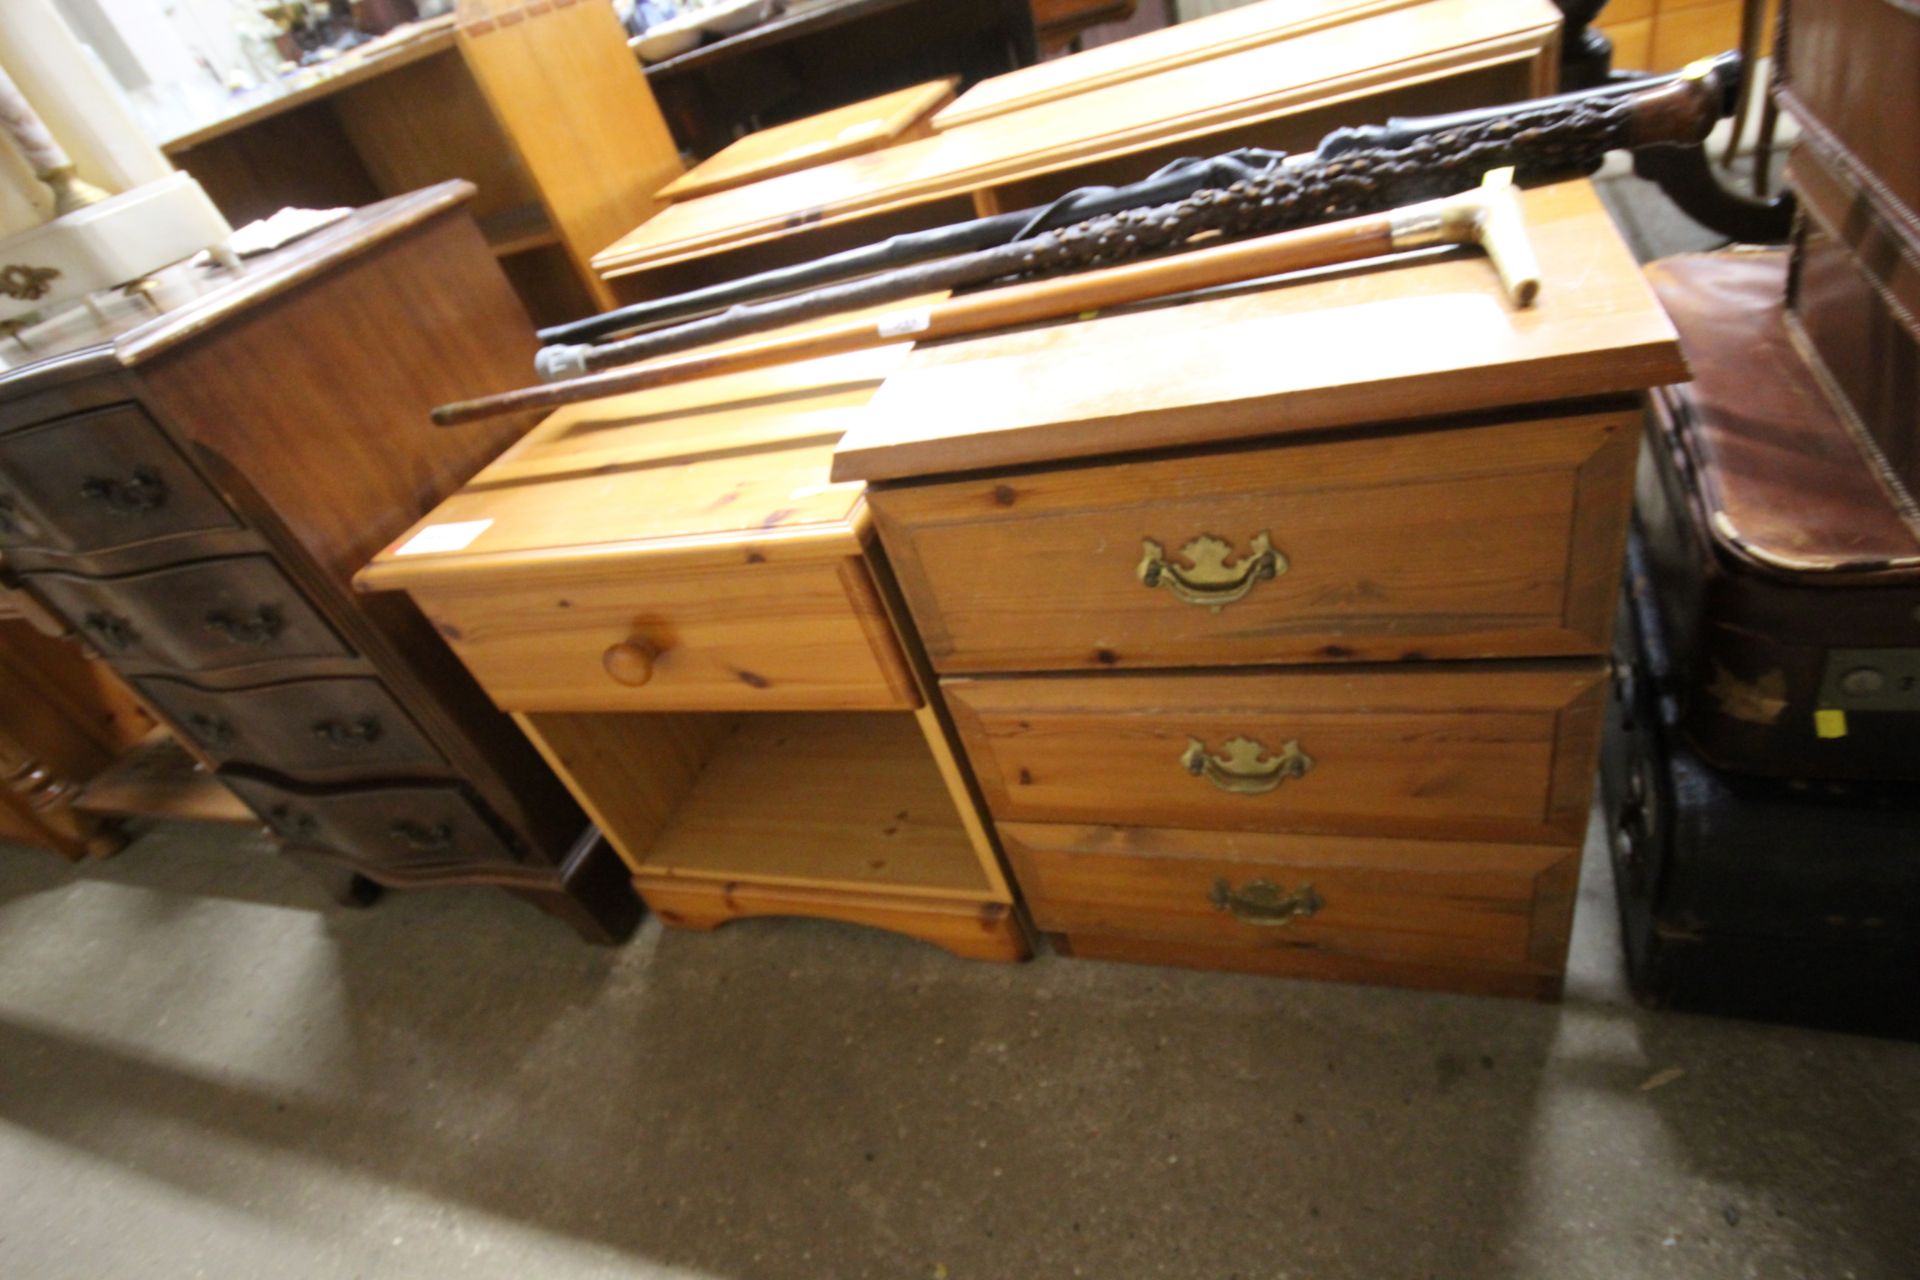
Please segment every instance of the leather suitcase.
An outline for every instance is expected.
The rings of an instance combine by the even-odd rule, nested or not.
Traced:
[[[1615,683],[1601,755],[1600,781],[1631,982],[1641,1000],[1657,1006],[1920,1039],[1920,788],[1903,784],[1847,783],[1792,784],[1725,773],[1707,764],[1675,730],[1680,683],[1660,637],[1670,630],[1655,599],[1642,537],[1635,531],[1615,639]]]
[[[1695,379],[1654,392],[1636,486],[1636,511],[1647,537],[1648,571],[1663,604],[1675,686],[1677,726],[1691,749],[1717,768],[1785,779],[1920,780],[1920,536],[1911,507],[1800,355],[1781,303],[1787,256],[1779,251],[1736,251],[1668,259],[1648,267],[1649,278],[1677,327]]]

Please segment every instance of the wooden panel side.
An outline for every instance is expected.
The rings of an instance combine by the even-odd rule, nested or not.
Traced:
[[[493,114],[539,188],[550,217],[577,268],[607,306],[613,300],[588,266],[593,253],[652,216],[659,206],[654,193],[684,170],[679,151],[637,60],[627,48],[623,30],[608,4],[588,3],[514,6],[512,13],[496,15],[487,0],[461,0],[457,47]]]
[[[1611,420],[1611,429],[1577,471],[1566,581],[1564,623],[1569,631],[1587,638],[1596,652],[1609,652],[1632,504],[1641,428],[1645,405],[1632,412],[1618,415]]]
[[[228,320],[210,340],[190,341],[142,365],[141,376],[160,416],[254,491],[340,590],[373,554],[519,436],[529,424],[520,417],[451,432],[433,427],[426,414],[436,403],[523,383],[537,345],[526,313],[463,210],[386,239],[307,282]],[[251,517],[258,506],[242,502],[242,512]]]
[[[516,152],[501,131],[456,49],[449,47],[435,55],[358,84],[331,98],[332,109],[380,191],[392,196],[453,178],[465,178],[478,188],[471,208],[479,219],[539,203],[539,193]]]
[[[568,713],[520,713],[513,718],[630,868],[638,871],[657,838],[693,786],[711,752],[734,728],[736,718],[723,715],[656,715]]]
[[[653,911],[672,926],[709,930],[731,921],[750,917],[789,916],[824,918],[873,927],[918,938],[963,958],[1010,962],[1028,959],[1031,951],[1015,910],[1006,903],[944,904],[885,895],[739,884],[706,884],[680,881],[664,882],[638,875],[634,884]]]

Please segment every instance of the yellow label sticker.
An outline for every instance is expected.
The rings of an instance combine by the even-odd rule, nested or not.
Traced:
[[[1835,739],[1845,737],[1847,733],[1846,713],[1843,709],[1815,709],[1814,717],[1816,735],[1823,739]]]

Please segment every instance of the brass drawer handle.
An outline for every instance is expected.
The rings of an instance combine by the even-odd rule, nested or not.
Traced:
[[[168,495],[164,479],[151,468],[142,466],[134,469],[130,478],[123,480],[100,477],[89,477],[81,484],[80,493],[84,499],[103,502],[115,513],[129,516],[145,514],[163,506]]]
[[[1244,737],[1234,737],[1225,742],[1219,755],[1210,754],[1201,739],[1190,737],[1179,761],[1187,772],[1197,777],[1203,777],[1218,789],[1234,794],[1255,795],[1273,791],[1289,778],[1299,779],[1313,766],[1314,760],[1303,752],[1297,739],[1285,741],[1277,755],[1269,755],[1263,743]]]
[[[104,646],[116,652],[124,652],[135,646],[140,640],[139,633],[130,620],[120,615],[104,610],[94,610],[85,614],[82,619],[82,628]]]
[[[454,834],[451,824],[442,822],[429,826],[406,819],[393,821],[389,829],[390,835],[397,841],[416,851],[423,852],[444,852],[452,846]]]
[[[316,722],[311,728],[315,736],[334,748],[347,749],[366,747],[380,740],[383,735],[383,729],[378,719],[371,715],[364,715],[350,722],[336,719],[327,719]]]
[[[1253,880],[1236,891],[1225,878],[1215,879],[1209,894],[1209,900],[1217,911],[1229,913],[1242,922],[1262,927],[1279,927],[1315,914],[1324,904],[1313,884],[1304,884],[1298,889],[1290,892],[1264,879]]]
[[[1168,560],[1161,544],[1151,538],[1142,539],[1142,558],[1135,570],[1140,581],[1149,589],[1164,587],[1177,599],[1188,604],[1203,605],[1216,612],[1246,596],[1260,582],[1274,578],[1288,569],[1288,559],[1273,547],[1269,532],[1263,531],[1253,537],[1247,554],[1230,564],[1234,548],[1224,540],[1204,533],[1182,546],[1179,557],[1187,562],[1185,567]]]
[[[278,606],[265,604],[256,607],[251,616],[237,617],[226,611],[209,612],[204,619],[207,629],[222,635],[231,643],[263,647],[278,637],[285,627],[284,615]]]

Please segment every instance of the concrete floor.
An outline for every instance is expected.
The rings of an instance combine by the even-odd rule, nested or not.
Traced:
[[[1588,856],[1565,1002],[1558,1006],[1042,958],[1022,967],[964,963],[905,939],[817,922],[747,922],[708,936],[644,932],[624,949],[591,949],[525,905],[484,889],[395,895],[363,913],[337,909],[257,838],[230,830],[158,828],[113,861],[72,869],[38,852],[0,849],[0,1280],[208,1277],[635,1277],[644,1280],[1009,1280],[1014,1277],[1211,1280],[1581,1280],[1920,1277],[1920,1046],[1642,1011],[1625,996],[1606,859]],[[1712,239],[1616,183],[1608,194],[1643,253],[1702,246]]]
[[[1920,1266],[1920,1046],[1642,1011],[1624,996],[1605,858],[1588,858],[1567,1000],[1561,1006],[1043,958],[1021,967],[965,963],[907,939],[819,922],[746,922],[708,936],[645,930],[624,949],[594,949],[506,895],[476,889],[393,895],[367,912],[335,908],[256,837],[228,830],[159,828],[113,861],[72,869],[36,851],[0,850],[0,1275],[12,1280],[202,1277],[642,1277],[661,1280],[925,1280],[1024,1277],[1319,1278],[1916,1277]]]

